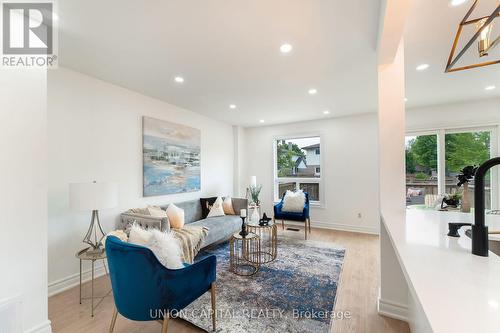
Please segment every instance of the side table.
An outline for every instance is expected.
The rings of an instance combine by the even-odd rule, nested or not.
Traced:
[[[234,233],[230,240],[230,265],[229,270],[235,274],[243,276],[250,276],[256,274],[260,267],[260,237],[254,233],[249,233],[245,238],[238,233]]]
[[[79,303],[82,304],[82,300],[91,299],[91,316],[94,317],[94,311],[101,303],[113,290],[109,290],[104,296],[94,296],[94,289],[95,267],[95,262],[98,260],[102,260],[106,275],[109,275],[106,264],[106,251],[95,253],[89,251],[90,248],[86,248],[78,252],[74,255],[79,259],[80,263],[79,289]],[[82,298],[82,261],[91,261],[92,268],[91,271],[91,296],[89,297]],[[94,307],[94,300],[99,299],[98,303]]]
[[[274,222],[270,222],[266,225],[252,224],[247,224],[247,230],[256,234],[259,236],[261,244],[260,255],[260,263],[262,264],[271,262],[275,260],[277,256],[277,226]]]

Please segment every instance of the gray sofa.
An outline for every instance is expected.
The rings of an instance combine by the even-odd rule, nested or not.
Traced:
[[[195,226],[204,226],[208,228],[208,234],[203,243],[202,247],[206,247],[229,239],[231,235],[240,230],[242,222],[239,213],[241,209],[247,209],[248,200],[239,198],[232,198],[233,208],[237,215],[229,215],[217,217],[213,217],[202,219],[202,209],[200,200],[191,200],[174,204],[183,209],[185,214],[185,224]],[[147,208],[139,208],[137,209],[131,209],[126,212],[121,214],[121,228],[126,229],[135,222],[144,228],[157,228],[164,231],[171,229],[167,218],[160,218],[147,215]],[[160,208],[166,210],[169,205],[164,205]]]

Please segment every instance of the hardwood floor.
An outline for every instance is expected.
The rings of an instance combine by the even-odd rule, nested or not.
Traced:
[[[346,255],[338,291],[335,311],[350,311],[351,319],[338,320],[334,322],[332,333],[354,332],[359,333],[410,333],[409,327],[406,323],[378,315],[376,305],[379,283],[379,251],[378,236],[321,229],[312,229],[311,239],[316,240],[329,241],[346,248]],[[96,310],[94,319],[90,315],[90,304],[85,300],[81,306],[78,299],[79,288],[76,287],[49,298],[49,318],[52,322],[52,329],[54,333],[71,333],[108,332],[114,306],[112,296],[105,298],[103,302]],[[160,333],[162,324],[155,322],[135,322],[127,320],[119,315],[115,327],[115,332],[142,333]],[[169,332],[180,333],[193,333],[202,331],[186,322],[179,320],[170,320],[169,327]],[[110,287],[109,279],[105,276],[96,280],[96,295],[104,294]],[[283,231],[279,228],[280,233],[292,237],[303,238],[303,232]],[[84,294],[89,291],[90,285],[86,284],[84,288]]]

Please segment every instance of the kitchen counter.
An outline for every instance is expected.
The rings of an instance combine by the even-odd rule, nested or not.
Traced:
[[[460,230],[460,238],[447,237],[449,222],[473,222],[473,214],[418,210],[408,210],[404,213],[383,212],[381,236],[381,249],[392,248],[399,264],[408,288],[408,303],[406,316],[413,332],[483,332],[500,332],[500,257],[491,252],[488,258],[471,255],[471,240],[465,234],[466,226]],[[490,231],[500,230],[500,216],[491,215],[486,218]],[[390,261],[383,256],[391,256],[382,250],[381,262]],[[381,298],[384,293],[384,275],[382,271]],[[490,238],[500,239],[499,234]]]

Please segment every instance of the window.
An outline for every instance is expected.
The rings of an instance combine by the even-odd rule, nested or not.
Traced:
[[[322,204],[321,152],[320,136],[311,136],[309,137],[291,137],[277,139],[274,141],[275,153],[274,170],[275,176],[274,197],[277,202],[287,190],[294,190],[301,189],[306,192],[308,192],[311,203]]]
[[[438,156],[437,135],[422,135],[418,136],[407,136],[405,142],[406,178],[406,206],[424,205],[426,196],[429,198],[429,195],[438,195]]]
[[[491,144],[493,136],[496,141],[496,128],[476,128],[459,130],[449,129],[419,134],[415,133],[406,137],[406,200],[407,206],[432,207],[439,194],[452,194],[457,193],[462,194],[464,188],[457,186],[457,176],[465,166],[478,166],[493,156],[497,155],[497,146]],[[498,170],[488,172],[486,179],[486,207],[490,209],[496,209],[500,203],[498,193]],[[473,208],[474,198],[474,181],[469,184],[468,198]]]

